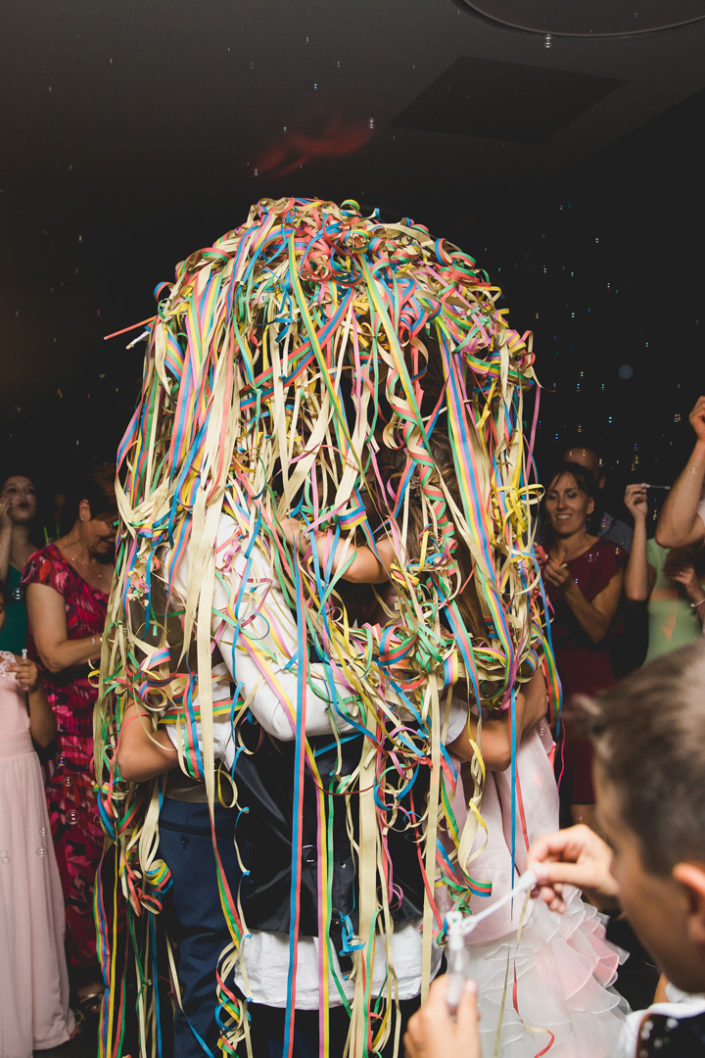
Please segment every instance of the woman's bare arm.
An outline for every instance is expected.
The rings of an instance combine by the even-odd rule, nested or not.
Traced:
[[[48,585],[33,583],[27,587],[26,599],[29,622],[40,659],[46,670],[51,673],[58,673],[66,669],[78,666],[99,658],[102,637],[98,635],[73,639],[68,639],[64,601],[61,595]]]
[[[545,564],[542,573],[544,580],[558,590],[592,643],[599,643],[606,637],[616,614],[623,586],[623,573],[621,569],[612,577],[604,589],[591,600],[587,599],[565,565],[550,557]]]

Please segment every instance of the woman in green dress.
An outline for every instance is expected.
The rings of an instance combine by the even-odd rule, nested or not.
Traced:
[[[26,645],[27,617],[23,591],[20,584],[22,572],[29,558],[40,546],[30,538],[37,512],[37,493],[31,478],[22,473],[9,475],[4,481],[0,490],[0,579],[6,586],[7,600],[5,625],[0,633],[0,649],[19,655]]]

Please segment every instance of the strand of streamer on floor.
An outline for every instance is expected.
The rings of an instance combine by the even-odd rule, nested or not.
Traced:
[[[385,827],[403,820],[417,844],[427,892],[426,924],[442,922],[433,901],[434,885],[445,882],[457,906],[466,909],[471,893],[489,893],[489,882],[471,877],[470,866],[482,837],[481,796],[484,768],[479,750],[473,765],[476,787],[465,822],[454,819],[450,804],[457,773],[445,749],[435,744],[449,695],[479,704],[482,714],[512,709],[513,689],[545,658],[554,706],[560,698],[533,549],[530,508],[537,499],[522,423],[524,392],[535,384],[530,336],[511,331],[498,304],[500,292],[469,256],[408,219],[393,225],[361,214],[356,204],[293,199],[258,203],[243,224],[178,266],[174,284],[157,287],[158,312],[150,327],[141,396],[118,453],[120,524],[115,588],[111,596],[95,734],[101,815],[118,853],[117,883],[129,909],[128,953],[118,954],[109,908],[115,897],[102,893],[100,947],[110,989],[100,1055],[118,1055],[121,1018],[119,968],[131,957],[138,986],[142,1055],[160,1054],[158,1011],[146,981],[158,979],[151,921],[171,880],[156,851],[162,782],[139,788],[121,781],[113,758],[126,708],[134,701],[158,724],[178,722],[185,733],[181,769],[205,781],[211,812],[216,799],[213,748],[208,738],[214,717],[230,716],[236,743],[248,713],[240,699],[214,703],[210,667],[215,535],[219,513],[224,509],[238,526],[232,556],[254,545],[268,558],[279,586],[298,621],[299,643],[292,665],[300,674],[300,704],[305,708],[307,650],[329,661],[358,704],[342,701],[331,681],[331,713],[348,719],[364,742],[358,773],[321,780],[295,702],[291,719],[297,738],[292,877],[299,871],[303,775],[307,768],[318,788],[318,868],[322,1055],[327,1058],[328,976],[348,1009],[330,941],[332,864],[326,812],[335,797],[364,798],[362,761],[374,750],[373,809],[380,837],[376,862],[359,864],[360,878],[377,879],[384,901],[367,918],[368,934],[346,939],[360,973],[370,982],[374,934],[391,959],[391,901]],[[338,591],[349,561],[334,562],[346,540],[372,548],[383,537],[393,541],[396,557],[389,574],[397,599],[370,623],[348,614]],[[218,860],[218,885],[231,939],[219,966],[221,1050],[231,1054],[248,1025],[229,981],[247,922]],[[382,999],[356,1012],[355,1058],[385,1044],[394,997],[393,967]],[[396,807],[422,769],[438,771],[437,793],[405,817]],[[460,546],[468,550],[483,628],[468,628],[463,599],[468,586],[457,560]],[[311,543],[299,553],[284,542],[278,524],[290,514],[300,519]],[[451,446],[457,490],[450,489],[432,454],[439,435]],[[170,590],[188,548],[192,554],[183,606],[175,604]],[[379,468],[389,448],[401,458],[402,473],[393,487]],[[285,1055],[292,1050],[296,973],[289,994]],[[246,639],[235,601],[219,618]],[[410,513],[420,507],[424,529],[409,548]],[[293,892],[290,945],[294,954],[298,937],[297,892]],[[439,822],[450,837],[450,849],[435,838]],[[220,792],[238,806],[236,766],[233,791]],[[325,561],[314,543],[327,539]]]

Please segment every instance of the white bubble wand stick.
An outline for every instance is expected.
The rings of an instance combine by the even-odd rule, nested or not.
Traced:
[[[447,950],[448,973],[449,979],[446,992],[446,1001],[451,1017],[455,1019],[467,976],[464,938],[474,930],[479,923],[509,903],[520,894],[533,889],[537,882],[536,877],[532,871],[528,870],[521,875],[512,889],[491,906],[475,915],[467,916],[457,911],[449,912],[446,916]]]

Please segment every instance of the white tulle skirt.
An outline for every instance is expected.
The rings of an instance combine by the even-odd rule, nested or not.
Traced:
[[[606,941],[601,916],[573,890],[568,892],[567,911],[561,915],[550,912],[544,903],[531,900],[522,931],[484,944],[467,944],[468,975],[478,983],[483,1058],[534,1058],[540,1054],[553,1058],[613,1058],[629,1007],[611,986],[622,955]]]
[[[611,986],[624,955],[606,941],[602,916],[571,887],[565,887],[566,912],[561,914],[550,911],[544,903],[521,896],[482,921],[466,938],[467,974],[478,982],[483,1058],[612,1058],[620,1052],[618,1043],[629,1007]],[[487,827],[486,838],[478,832],[478,851],[466,867],[475,879],[493,883],[490,897],[473,895],[469,904],[473,914],[483,911],[508,892],[527,865],[527,851],[536,838],[558,828],[558,799],[551,760],[553,742],[544,724],[523,739],[517,752],[514,797],[512,771],[489,773],[480,809]],[[453,802],[455,817],[461,825],[467,816],[467,802],[473,791],[468,767],[461,767]],[[444,906],[444,893],[439,892],[439,904],[444,912],[452,905]]]

